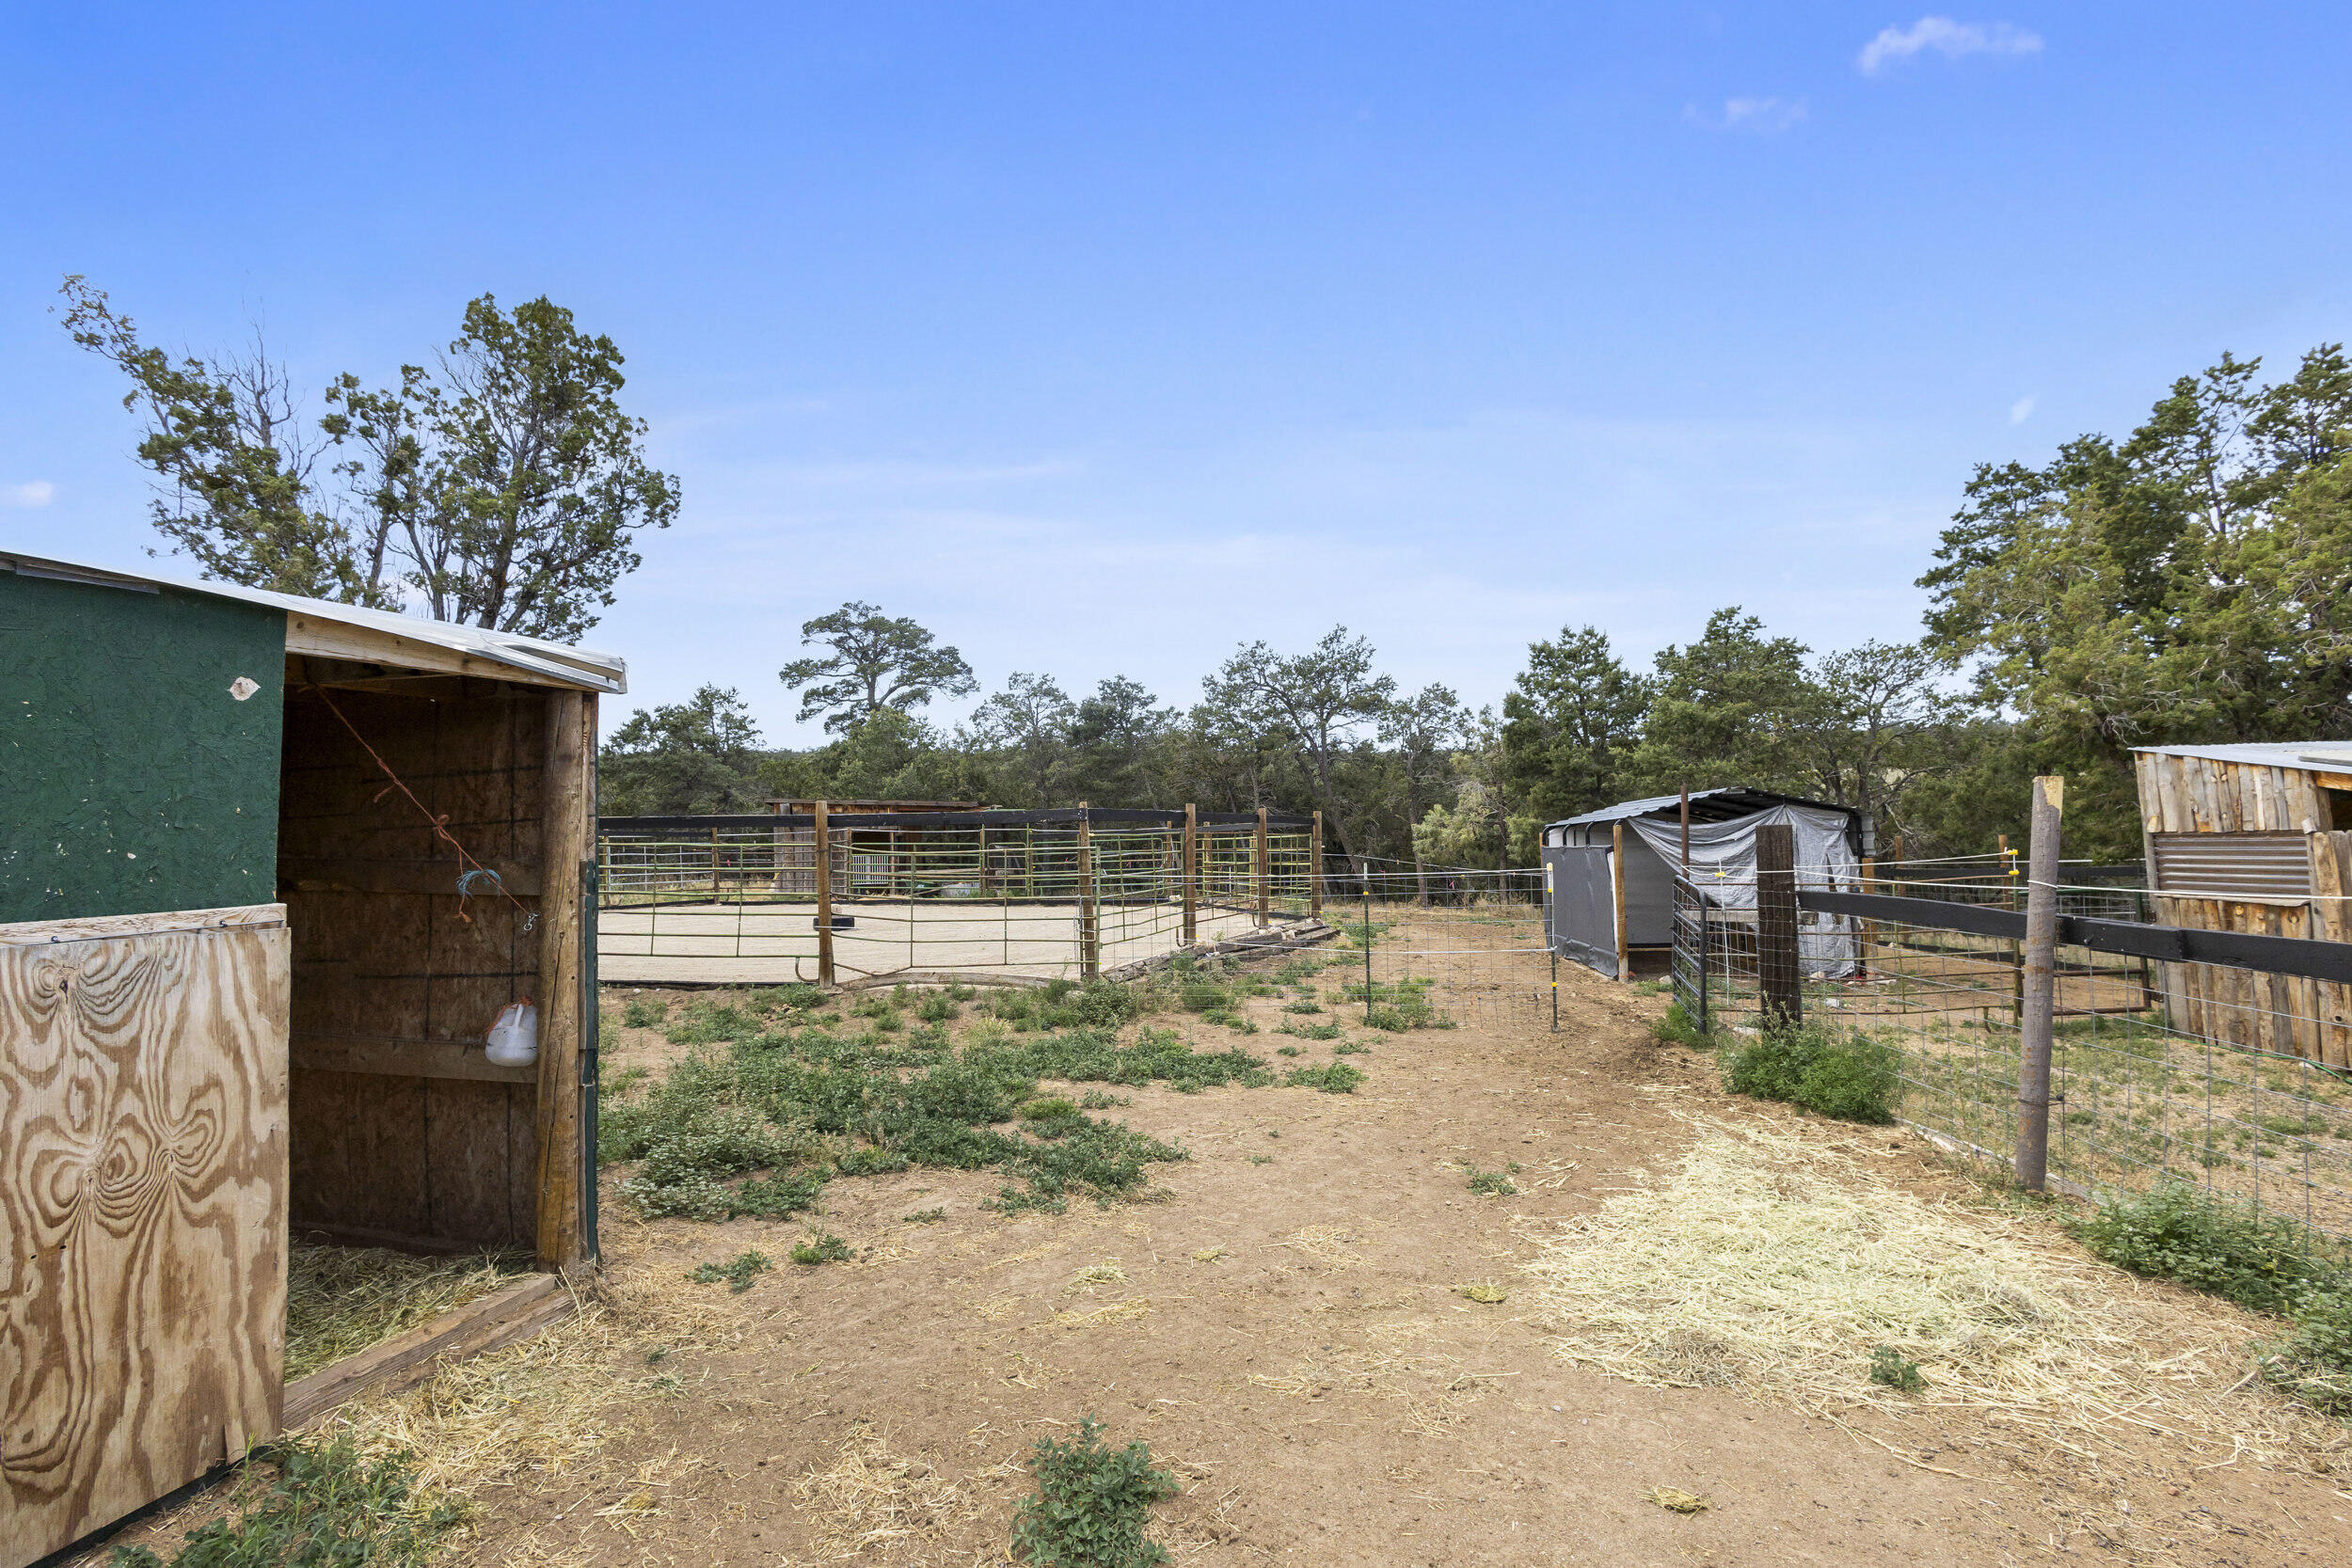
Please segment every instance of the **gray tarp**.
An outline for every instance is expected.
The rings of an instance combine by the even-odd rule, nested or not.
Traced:
[[[1617,974],[1613,882],[1608,863],[1611,851],[1607,846],[1546,847],[1541,852],[1546,879],[1546,904],[1549,943],[1555,953],[1613,977]]]
[[[1794,829],[1797,879],[1800,887],[1851,888],[1858,884],[1859,867],[1846,835],[1850,818],[1845,813],[1785,804],[1725,822],[1692,824],[1690,879],[1714,907],[1728,911],[1746,911],[1750,921],[1756,905],[1755,833],[1762,824],[1787,823]],[[1807,912],[1800,915],[1800,956],[1807,977],[1844,976],[1854,972],[1856,953],[1851,923],[1846,918]],[[1681,863],[1679,821],[1643,816],[1625,822],[1671,866]]]

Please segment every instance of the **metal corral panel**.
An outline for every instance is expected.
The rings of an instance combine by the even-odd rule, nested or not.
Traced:
[[[2181,896],[2289,901],[2308,900],[2313,891],[2308,835],[2298,832],[2217,833],[2158,833],[2151,834],[2154,891]]]

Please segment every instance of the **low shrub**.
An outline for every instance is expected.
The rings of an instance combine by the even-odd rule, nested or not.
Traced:
[[[1212,979],[1196,978],[1185,981],[1179,989],[1177,998],[1179,1006],[1186,1011],[1203,1013],[1227,1010],[1232,1000],[1231,993],[1225,986]]]
[[[2297,1399],[2334,1418],[2352,1418],[2352,1289],[2340,1285],[2332,1289],[2308,1286],[2299,1291],[2291,1311],[2297,1326],[2286,1339],[2260,1358],[2265,1379]]]
[[[2132,1272],[2200,1289],[2255,1310],[2284,1313],[2343,1279],[2340,1260],[2314,1253],[2300,1227],[2280,1215],[2263,1216],[2217,1201],[2185,1181],[2166,1180],[2143,1195],[2107,1202],[2071,1227],[2095,1255]]]
[[[1918,1363],[1904,1357],[1896,1347],[1881,1344],[1872,1350],[1867,1376],[1870,1384],[1887,1387],[1900,1393],[1915,1394],[1924,1391],[1926,1385]]]
[[[1717,1043],[1713,1036],[1700,1027],[1680,1001],[1671,1003],[1664,1016],[1652,1022],[1650,1029],[1653,1038],[1661,1043],[1677,1044],[1694,1049],[1710,1049]]]
[[[818,1232],[795,1244],[788,1255],[795,1264],[814,1267],[827,1262],[848,1260],[852,1255],[852,1250],[845,1240],[829,1232]]]
[[[1346,1063],[1335,1061],[1319,1067],[1303,1067],[1291,1069],[1282,1081],[1284,1086],[1301,1086],[1311,1087],[1327,1093],[1352,1093],[1365,1077],[1361,1070]]]
[[[1484,1171],[1472,1164],[1464,1166],[1468,1179],[1468,1188],[1472,1194],[1485,1196],[1517,1196],[1518,1190],[1510,1178],[1510,1170]]]
[[[666,1003],[658,998],[641,995],[628,999],[624,1011],[624,1024],[630,1028],[652,1029],[660,1027],[666,1022],[668,1010]]]
[[[1785,1101],[1840,1119],[1881,1125],[1892,1122],[1899,1085],[1899,1055],[1892,1046],[1863,1035],[1835,1035],[1819,1026],[1773,1029],[1739,1050],[1725,1066],[1725,1085],[1733,1092]]]
[[[1100,980],[1090,980],[1078,987],[1057,992],[1055,989],[1069,983],[1057,980],[1047,987],[1047,1001],[1040,1015],[1044,1027],[1115,1030],[1141,1015],[1143,998],[1132,988]]]
[[[1157,1568],[1169,1560],[1166,1549],[1144,1536],[1152,1505],[1175,1496],[1181,1487],[1169,1472],[1152,1466],[1149,1448],[1137,1441],[1115,1450],[1101,1439],[1102,1422],[1089,1414],[1066,1444],[1047,1436],[1035,1443],[1029,1466],[1039,1490],[1015,1508],[1011,1547],[1018,1558],[1036,1568]]]

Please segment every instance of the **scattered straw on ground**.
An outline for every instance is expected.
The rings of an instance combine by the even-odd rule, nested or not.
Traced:
[[[862,1421],[842,1443],[829,1466],[810,1468],[793,1486],[795,1507],[810,1516],[819,1560],[902,1563],[937,1561],[944,1540],[980,1516],[983,1505],[972,1487],[950,1480],[932,1465],[894,1452],[887,1434]],[[999,1464],[974,1479],[1000,1480],[1014,1473],[1010,1466]]]
[[[2040,1430],[2135,1428],[2211,1448],[2273,1453],[2329,1443],[2324,1425],[2252,1387],[2232,1395],[2246,1367],[2247,1324],[2224,1307],[2185,1302],[2030,1237],[2028,1223],[1912,1196],[1810,1136],[1685,1116],[1699,1135],[1668,1180],[1616,1196],[1596,1213],[1568,1220],[1530,1264],[1561,1355],[1649,1386],[1725,1386],[1788,1399],[1829,1415],[1861,1407],[1967,1409]],[[1871,1351],[1883,1345],[1920,1364],[1927,1388],[1912,1397],[1868,1382]]]
[[[1504,1374],[1465,1370],[1458,1356],[1413,1349],[1413,1342],[1429,1337],[1428,1324],[1408,1322],[1374,1325],[1364,1345],[1333,1345],[1303,1359],[1279,1375],[1252,1374],[1250,1381],[1286,1397],[1314,1402],[1334,1394],[1375,1397],[1402,1404],[1401,1428],[1425,1437],[1443,1437],[1464,1418],[1466,1408],[1498,1385]]]
[[[1349,1247],[1357,1240],[1354,1231],[1346,1227],[1327,1226],[1311,1226],[1290,1232],[1280,1243],[1336,1269],[1355,1266],[1363,1260]]]
[[[420,1257],[376,1248],[298,1243],[290,1245],[285,1375],[290,1381],[367,1348],[440,1314],[500,1289],[529,1265],[526,1259],[485,1253],[452,1257]]]

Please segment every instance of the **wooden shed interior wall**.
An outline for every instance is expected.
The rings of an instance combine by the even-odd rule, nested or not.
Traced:
[[[2352,941],[2352,910],[2342,895],[2352,887],[2352,827],[2336,814],[2335,798],[2352,787],[2352,779],[2325,772],[2199,757],[2141,752],[2136,761],[2143,828],[2152,840],[2156,833],[2295,833],[2305,839],[2313,897],[2305,902],[2159,896],[2153,900],[2162,922],[2185,927],[2344,942]],[[2210,965],[2165,964],[2167,1008],[2174,1026],[2228,1044],[2315,1060],[2335,1068],[2352,1067],[2352,987]]]
[[[549,696],[546,689],[464,677],[384,683],[384,689],[306,686],[296,659],[288,675],[278,873],[293,938],[291,1182],[294,1227],[358,1240],[528,1247],[533,1243],[537,1211],[537,1069],[490,1065],[481,1042],[507,1003],[539,996],[540,939],[524,919],[537,911]],[[458,895],[456,854],[360,745],[360,736],[475,859],[499,869],[523,908],[486,886],[470,898]]]

